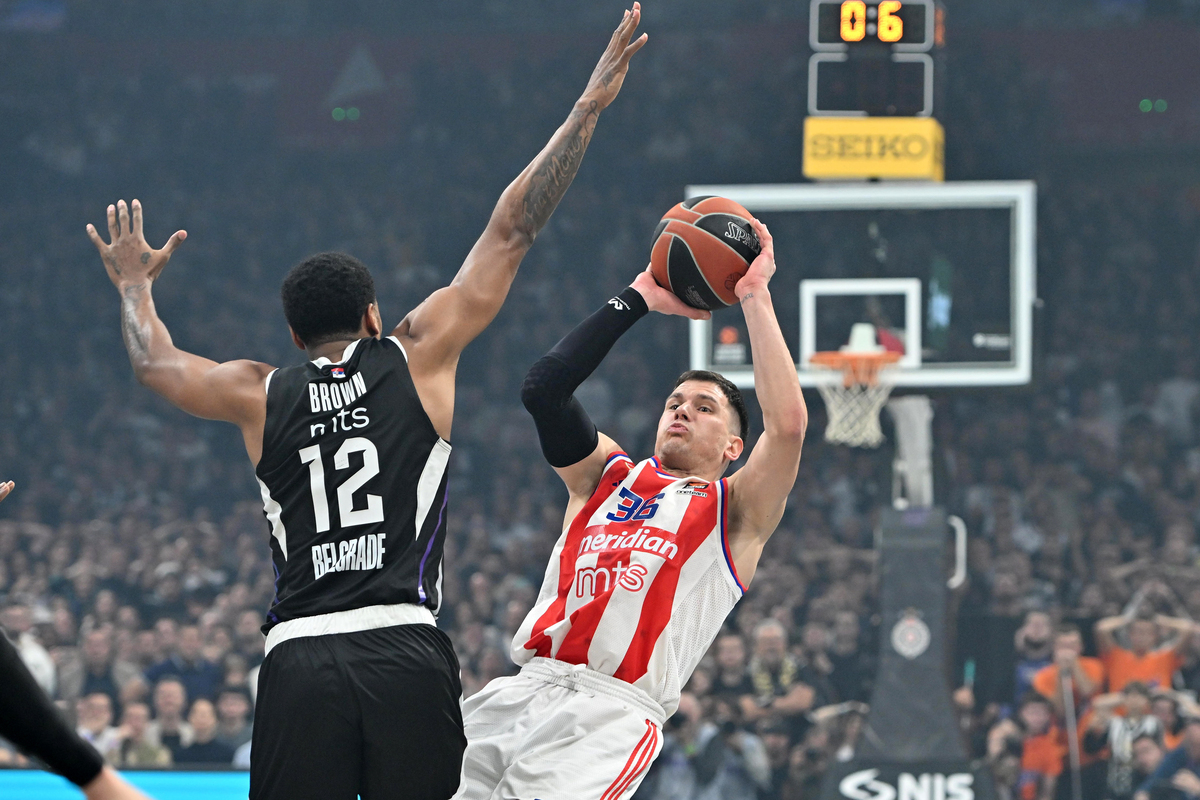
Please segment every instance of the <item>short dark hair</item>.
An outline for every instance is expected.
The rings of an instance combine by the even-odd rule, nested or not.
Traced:
[[[1053,710],[1053,706],[1050,700],[1040,693],[1031,690],[1025,693],[1020,699],[1018,707],[1019,709],[1032,704],[1040,704],[1045,706],[1049,709]]]
[[[343,338],[354,338],[359,330],[363,316],[376,297],[373,279],[367,267],[357,259],[345,253],[327,252],[310,256],[293,267],[282,284],[281,297],[287,322],[299,338],[308,346],[315,346]]]
[[[1082,637],[1082,631],[1075,623],[1060,623],[1055,629],[1055,637],[1076,635]]]
[[[699,381],[713,383],[719,388],[736,412],[739,424],[738,436],[744,439],[749,430],[749,416],[743,395],[733,383],[723,376],[715,372],[704,370],[689,370],[680,375],[674,385],[674,389],[688,381]]]
[[[1138,681],[1129,681],[1123,688],[1123,693],[1128,694],[1137,694],[1142,696],[1149,700],[1152,696],[1149,688],[1144,682]]]

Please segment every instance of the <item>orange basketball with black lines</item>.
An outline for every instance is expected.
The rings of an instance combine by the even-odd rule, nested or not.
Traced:
[[[760,252],[761,246],[749,222],[753,218],[743,206],[726,198],[715,196],[702,196],[685,200],[668,211],[655,230],[651,256],[652,272],[657,282],[692,307],[708,310],[729,306],[737,302],[734,287]]]

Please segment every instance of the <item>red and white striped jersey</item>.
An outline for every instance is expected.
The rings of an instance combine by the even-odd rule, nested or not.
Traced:
[[[744,590],[736,575],[726,540],[726,482],[677,477],[664,472],[654,457],[636,464],[626,454],[617,452],[609,459],[596,491],[562,533],[552,554],[538,600],[513,639],[512,657],[519,665],[539,656],[581,665],[632,684],[646,692],[670,716],[677,707],[680,692]]]

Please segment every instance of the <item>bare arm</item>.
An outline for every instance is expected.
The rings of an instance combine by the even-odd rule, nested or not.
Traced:
[[[487,327],[501,308],[524,255],[561,200],[578,171],[602,110],[618,96],[630,59],[648,40],[645,34],[631,42],[640,19],[640,4],[634,4],[614,33],[585,90],[568,117],[541,152],[503,192],[484,231],[450,285],[435,292],[403,320],[393,333],[405,342],[414,374],[432,374],[453,369],[462,350]]]
[[[730,505],[729,543],[736,569],[744,584],[751,580],[764,546],[781,519],[787,498],[795,483],[808,419],[807,409],[798,381],[795,362],[785,342],[776,317],[767,284],[775,269],[772,238],[764,225],[755,220],[753,225],[763,249],[735,288],[746,320],[754,363],[755,389],[763,415],[764,429],[744,467],[729,479]]]
[[[1096,624],[1094,630],[1097,647],[1101,654],[1110,650],[1117,645],[1113,634],[1129,622],[1129,618],[1124,615],[1101,619]]]
[[[1173,640],[1161,648],[1165,650],[1183,651],[1190,643],[1196,632],[1196,624],[1192,620],[1159,614],[1155,618],[1155,622],[1161,627],[1173,631],[1176,635]]]
[[[256,463],[261,454],[261,437],[266,408],[265,378],[273,368],[265,364],[244,360],[220,363],[183,351],[174,345],[169,332],[155,310],[151,288],[177,247],[186,237],[186,231],[177,231],[162,249],[154,250],[144,241],[141,203],[135,199],[132,203],[132,217],[123,199],[107,210],[111,244],[106,244],[91,224],[86,230],[100,253],[109,276],[121,295],[121,324],[123,338],[136,379],[182,410],[199,417],[234,423],[241,428],[251,460]]]

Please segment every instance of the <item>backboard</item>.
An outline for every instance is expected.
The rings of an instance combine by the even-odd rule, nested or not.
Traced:
[[[778,269],[772,281],[772,296],[786,341],[798,359],[797,372],[804,387],[842,378],[809,363],[813,352],[840,349],[855,322],[871,322],[877,330],[880,344],[903,354],[888,379],[900,387],[1016,386],[1031,380],[1033,306],[1036,300],[1036,184],[1023,182],[873,183],[750,185],[700,185],[687,187],[685,196],[720,195],[741,203],[773,231]],[[735,310],[721,310],[709,321],[690,321],[690,368],[716,370],[744,389],[754,384],[745,319]]]

